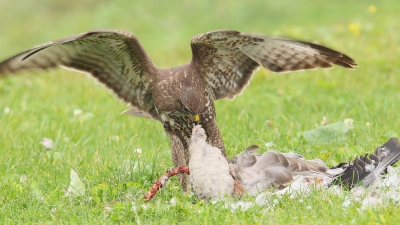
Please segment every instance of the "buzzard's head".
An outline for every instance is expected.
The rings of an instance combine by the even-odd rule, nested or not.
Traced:
[[[199,122],[200,118],[200,114],[203,110],[205,108],[207,100],[204,95],[200,94],[192,89],[186,89],[181,93],[180,97],[181,109],[182,113],[183,113],[196,124]]]
[[[177,84],[174,79],[174,83],[166,82],[161,82],[157,87],[160,91],[154,93],[154,105],[162,121],[170,121],[171,117],[177,118],[175,117],[180,117],[185,119],[190,118],[190,123],[199,123],[200,119],[200,114],[203,113],[206,108],[207,96],[204,90],[204,86],[201,90],[201,86],[197,86],[196,84],[201,85],[194,81],[189,85],[187,80],[182,80],[184,82]]]

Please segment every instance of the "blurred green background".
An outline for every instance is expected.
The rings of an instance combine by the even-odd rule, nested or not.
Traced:
[[[366,40],[373,40],[381,36],[397,32],[398,21],[393,21],[396,15],[396,1],[325,1],[321,0],[305,1],[207,1],[154,1],[140,2],[116,0],[112,1],[79,0],[64,1],[52,0],[44,0],[17,2],[1,0],[1,40],[0,45],[2,58],[36,44],[74,34],[96,29],[122,29],[131,31],[136,34],[157,65],[164,67],[187,62],[190,56],[189,42],[191,37],[197,34],[216,29],[232,29],[244,32],[253,32],[287,36],[312,41],[317,40],[329,46],[338,48],[344,52],[347,48],[358,61],[363,60],[353,53],[366,54],[372,54],[385,44],[387,49],[392,43],[381,43],[367,44]],[[349,29],[350,23],[360,27],[360,35],[354,37]],[[377,11],[369,10],[369,5],[374,5]]]
[[[261,33],[315,42],[343,52],[357,61],[360,66],[353,71],[340,68],[292,73],[280,75],[261,69],[243,94],[231,102],[224,100],[216,102],[219,126],[228,149],[228,155],[233,156],[250,144],[274,143],[274,148],[283,151],[295,151],[309,158],[319,157],[331,165],[343,160],[348,160],[358,154],[371,151],[392,136],[398,136],[400,124],[400,79],[400,21],[399,16],[400,2],[396,0],[359,1],[354,0],[258,1],[178,1],[68,0],[34,0],[16,1],[0,0],[0,60],[4,59],[39,44],[95,29],[121,29],[130,31],[136,35],[156,65],[160,67],[171,67],[189,62],[191,57],[190,40],[194,35],[217,29],[232,29],[247,33]],[[0,200],[4,205],[0,219],[10,222],[45,221],[53,219],[48,212],[52,207],[66,207],[63,218],[76,218],[79,223],[103,221],[104,217],[97,217],[94,211],[101,210],[105,203],[118,197],[111,194],[94,206],[82,205],[76,208],[65,206],[64,190],[69,181],[69,169],[74,168],[83,179],[89,190],[102,182],[112,185],[134,180],[141,191],[146,190],[155,177],[172,165],[169,150],[169,141],[160,124],[154,121],[119,115],[127,107],[86,76],[73,72],[59,69],[48,72],[25,72],[0,79],[0,174],[3,178],[0,184]],[[323,115],[331,122],[342,121],[346,118],[353,118],[355,127],[348,135],[348,139],[342,143],[319,145],[304,142],[300,134],[320,124]],[[331,217],[327,220],[319,219],[314,222],[325,224],[341,218],[343,223],[354,217],[355,208],[346,213],[326,211],[322,207],[306,213],[300,210],[291,214],[306,219],[297,221],[301,223],[323,214]],[[150,165],[152,169],[126,178],[115,172],[124,159],[139,160]],[[20,174],[26,174],[30,182],[34,181],[48,201],[44,204],[35,198],[35,193],[15,188]],[[39,143],[44,136],[55,140],[55,152],[62,152],[62,160],[44,155]],[[214,217],[207,217],[210,223],[235,221],[241,216],[250,222],[258,221],[257,212],[246,217],[245,213],[226,218],[226,211]],[[382,214],[384,218],[396,212],[396,207],[358,216],[356,222],[382,222],[380,217],[374,214]],[[201,220],[206,218],[193,216],[182,210],[174,212],[168,217],[167,211],[155,215],[164,216],[172,221]],[[162,203],[173,196],[181,196],[183,202],[191,202],[180,195],[178,183],[173,181],[169,191],[162,194],[154,204]],[[290,221],[291,216],[283,211],[276,214],[276,221],[284,223]],[[72,112],[76,109],[82,109],[84,117],[75,118]],[[144,214],[136,217],[152,222],[153,215]],[[87,220],[79,220],[79,210],[87,213]],[[134,152],[136,148],[144,149],[141,158]],[[21,199],[28,199],[29,207],[22,207]],[[22,217],[19,205],[30,215]],[[331,204],[333,208],[337,207],[339,201]],[[273,126],[268,126],[268,121],[272,121]],[[185,205],[181,207],[197,207]]]

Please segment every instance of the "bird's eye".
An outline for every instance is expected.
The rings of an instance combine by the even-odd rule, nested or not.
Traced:
[[[182,110],[186,113],[189,113],[190,112],[188,108],[184,106],[182,106]]]

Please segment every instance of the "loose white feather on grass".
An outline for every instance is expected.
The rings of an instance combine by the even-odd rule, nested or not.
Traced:
[[[70,197],[83,196],[85,195],[85,187],[77,173],[72,168],[71,170],[70,179],[71,179],[68,190],[67,191],[65,195]]]

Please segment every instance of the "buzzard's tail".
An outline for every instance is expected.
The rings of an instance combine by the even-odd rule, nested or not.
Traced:
[[[399,142],[397,138],[392,138],[382,146],[378,147],[373,154],[367,154],[363,156],[358,157],[350,163],[342,163],[334,168],[342,168],[345,170],[335,178],[331,184],[332,185],[341,185],[346,187],[350,189],[355,185],[361,182],[363,186],[367,186],[373,182],[378,176],[386,173],[387,167],[392,165],[397,162],[400,158],[400,146]]]

